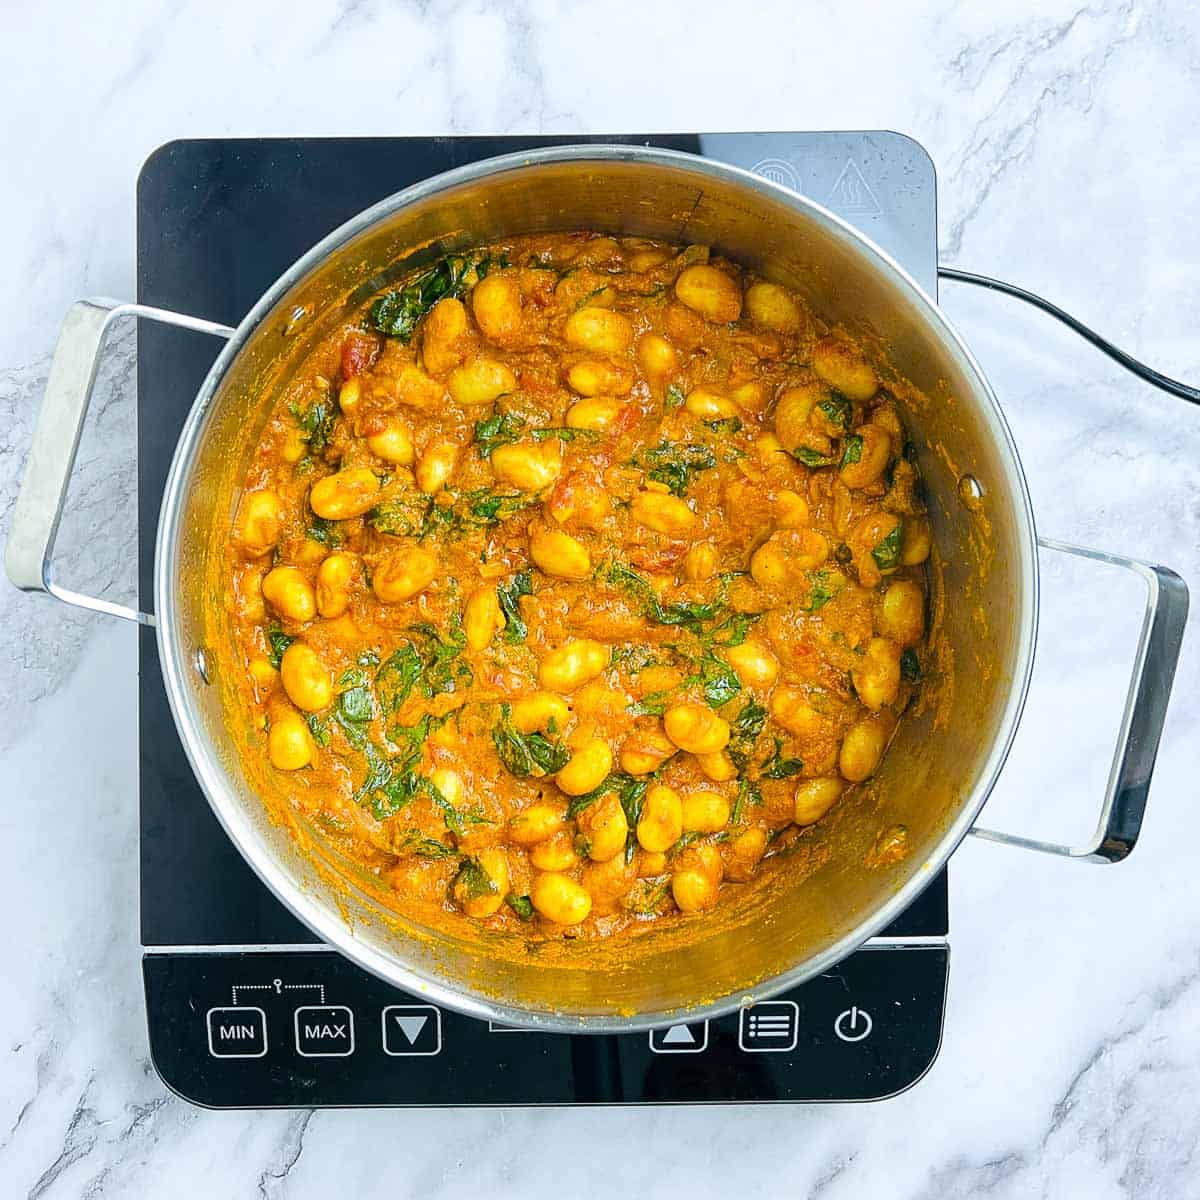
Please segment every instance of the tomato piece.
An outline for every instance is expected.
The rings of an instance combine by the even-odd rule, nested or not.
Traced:
[[[353,378],[371,366],[379,355],[381,347],[378,335],[358,330],[352,330],[347,333],[341,349],[341,366],[342,374],[345,379]]]

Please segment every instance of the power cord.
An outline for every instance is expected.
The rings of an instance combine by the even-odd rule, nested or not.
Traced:
[[[1117,363],[1153,386],[1191,403],[1200,405],[1200,390],[1161,374],[1128,354],[1051,302],[1018,286],[990,277],[947,267],[938,267],[939,277],[996,291],[1027,303],[1059,321]]]

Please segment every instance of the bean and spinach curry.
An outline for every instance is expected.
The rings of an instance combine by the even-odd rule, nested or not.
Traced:
[[[286,800],[390,892],[397,907],[458,912],[489,927],[593,937],[710,909],[837,804],[847,805],[875,769],[922,674],[930,533],[896,401],[854,342],[827,327],[796,294],[697,247],[577,233],[520,238],[447,258],[389,290],[312,354],[268,420],[248,472],[228,552],[228,601],[241,694]]]

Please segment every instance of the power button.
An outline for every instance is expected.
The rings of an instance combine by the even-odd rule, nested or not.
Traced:
[[[857,1006],[852,1007],[839,1013],[834,1022],[834,1031],[837,1037],[844,1042],[853,1043],[863,1041],[872,1033],[873,1021],[868,1011]]]

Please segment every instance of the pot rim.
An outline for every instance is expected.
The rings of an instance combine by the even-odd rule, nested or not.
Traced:
[[[433,176],[377,202],[329,233],[282,274],[240,322],[205,377],[178,438],[160,508],[153,573],[157,647],[168,700],[188,761],[218,821],[251,868],[281,903],[324,942],[387,983],[467,1016],[560,1033],[611,1033],[644,1031],[680,1020],[714,1019],[791,989],[831,968],[891,923],[923,891],[966,836],[995,785],[1015,737],[1032,675],[1039,602],[1039,580],[1034,514],[1016,445],[990,384],[964,340],[922,286],[879,245],[822,205],[739,167],[680,151],[629,145],[579,144],[516,152],[476,162]],[[1020,560],[1015,580],[1024,598],[1013,679],[1000,723],[977,784],[935,846],[902,887],[836,943],[744,993],[731,993],[694,1007],[650,1013],[575,1016],[511,1007],[436,974],[425,974],[357,939],[352,927],[302,889],[260,838],[242,836],[237,804],[230,798],[226,777],[207,738],[197,733],[198,722],[184,677],[191,657],[176,635],[175,583],[185,488],[216,391],[229,368],[283,295],[320,263],[366,229],[404,207],[479,178],[564,162],[581,164],[623,162],[681,169],[760,193],[807,213],[829,232],[853,243],[919,310],[972,381],[998,448],[1007,488],[1016,500]]]

